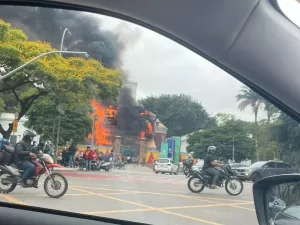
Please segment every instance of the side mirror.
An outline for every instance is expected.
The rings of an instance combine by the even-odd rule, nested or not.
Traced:
[[[257,218],[260,225],[293,225],[300,224],[300,174],[289,174],[287,175],[281,175],[269,177],[259,180],[253,184],[253,189],[254,201],[256,210]]]

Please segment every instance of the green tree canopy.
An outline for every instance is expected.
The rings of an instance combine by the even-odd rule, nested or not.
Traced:
[[[254,142],[250,135],[251,133],[252,125],[251,123],[240,120],[231,119],[220,125],[216,127],[193,133],[189,137],[187,141],[189,145],[187,149],[189,152],[193,152],[195,157],[202,158],[205,156],[206,152],[208,146],[213,145],[217,147],[217,155],[220,159],[225,160],[232,159],[233,143],[235,150],[235,161],[239,161],[247,159],[251,159],[254,151]]]
[[[207,128],[215,125],[215,120],[209,116],[209,115],[202,105],[198,101],[193,100],[191,96],[181,94],[179,95],[162,94],[158,96],[150,96],[143,99],[139,101],[142,106],[148,110],[156,114],[157,118],[168,128],[168,136],[182,136],[198,130]]]
[[[33,128],[36,132],[42,135],[42,140],[49,140],[53,141],[56,140],[58,127],[58,120],[59,114],[56,108],[57,104],[51,98],[47,97],[43,97],[38,99],[32,106],[26,114],[28,121],[26,121],[25,126],[29,128]],[[81,143],[91,130],[92,126],[92,120],[88,114],[90,106],[87,104],[79,104],[65,110],[65,114],[61,116],[60,129],[60,135],[59,144],[64,144],[72,139],[74,143]]]
[[[38,60],[6,79],[0,85],[0,96],[1,98],[0,105],[4,107],[0,111],[15,112],[19,113],[18,119],[22,118],[29,110],[35,101],[44,96],[50,96],[55,100],[56,104],[63,104],[66,108],[70,108],[83,102],[89,102],[93,97],[106,98],[117,98],[121,84],[121,77],[118,71],[105,68],[101,63],[95,60],[87,60],[77,57],[64,58],[58,54],[52,54]],[[0,66],[6,73],[43,53],[55,50],[48,43],[37,41],[28,41],[24,32],[13,28],[6,22],[0,20]],[[4,137],[8,138],[12,131],[12,122],[8,129],[4,130],[0,123],[0,132]]]

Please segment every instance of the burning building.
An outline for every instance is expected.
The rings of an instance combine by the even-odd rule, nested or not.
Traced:
[[[94,100],[93,100],[91,105],[94,110],[94,112],[90,114],[94,122],[94,141],[95,145],[112,145],[117,154],[119,151],[121,139],[124,138],[132,140],[132,143],[139,145],[138,155],[142,158],[144,157],[146,149],[157,149],[153,138],[154,132],[154,126],[156,115],[145,109],[141,106],[138,106],[132,96],[131,90],[124,86],[120,91],[119,105],[111,105],[105,106]],[[91,134],[90,134],[88,138],[93,139]]]

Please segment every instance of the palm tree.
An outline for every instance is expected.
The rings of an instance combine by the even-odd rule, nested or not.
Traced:
[[[268,101],[264,99],[263,98],[264,108],[264,109],[267,113],[267,125],[266,123],[267,133],[266,131],[267,138],[266,145],[263,152],[263,160],[265,160],[267,151],[268,151],[269,145],[269,139],[270,123],[271,119],[273,115],[279,112],[279,109],[274,106],[273,104]]]
[[[252,110],[254,114],[254,122],[255,128],[254,127],[255,146],[257,160],[259,160],[258,146],[258,142],[257,138],[258,134],[258,113],[261,103],[262,105],[263,99],[259,94],[258,94],[249,88],[245,86],[243,86],[239,93],[236,97],[238,102],[239,102],[238,108],[242,111],[246,109],[247,107],[251,107]]]

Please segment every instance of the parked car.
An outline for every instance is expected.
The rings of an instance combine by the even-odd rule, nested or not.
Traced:
[[[270,160],[272,161],[259,161],[255,163],[248,167],[237,168],[236,172],[237,176],[241,179],[246,180],[251,180],[254,182],[262,178],[270,176],[284,174],[288,174],[293,173],[291,165],[283,162],[281,161],[276,161]]]
[[[160,171],[162,174],[166,173],[170,173],[171,175],[173,174],[177,175],[178,173],[178,166],[176,165],[175,164],[173,160],[168,158],[159,158],[155,163],[155,165],[154,170],[157,175]]]
[[[231,169],[234,173],[237,172],[237,171],[238,168],[242,168],[247,167],[247,166],[241,163],[231,163],[233,164],[229,164],[231,168]]]

